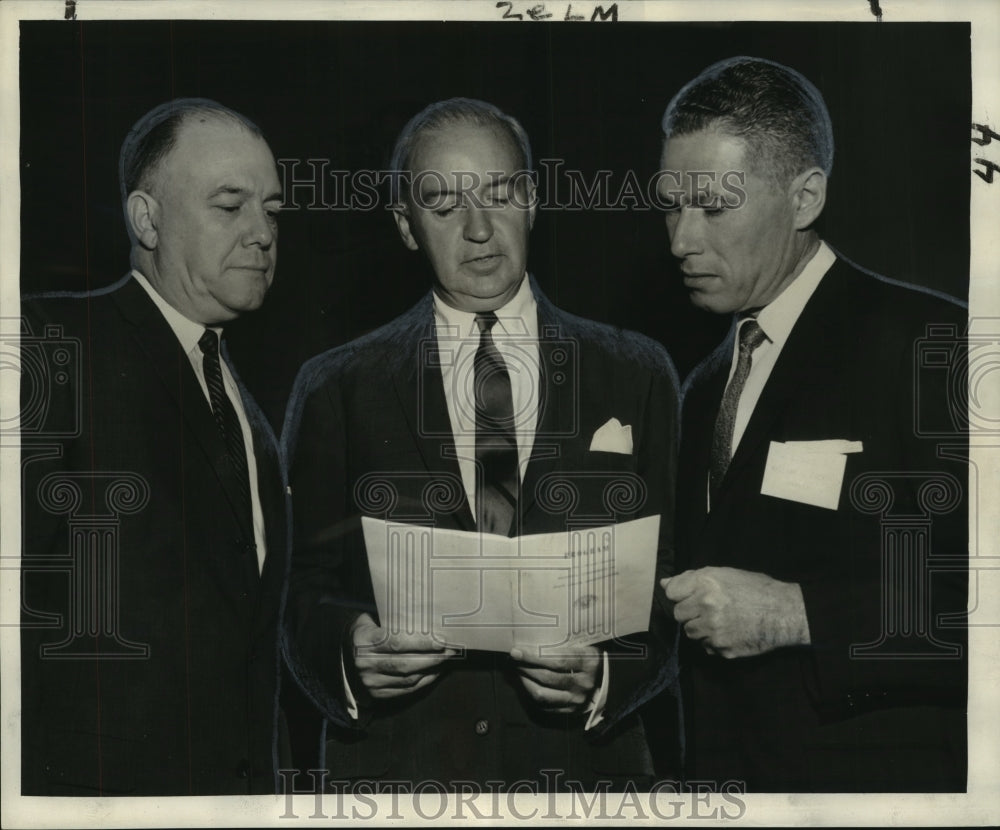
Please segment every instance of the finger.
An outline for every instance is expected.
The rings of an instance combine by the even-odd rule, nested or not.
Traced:
[[[395,633],[388,637],[386,642],[387,650],[403,653],[413,652],[432,653],[444,653],[450,651],[448,647],[430,635],[423,634]]]
[[[699,582],[698,572],[688,570],[676,576],[661,580],[661,584],[664,588],[667,598],[673,601],[678,602],[683,600],[689,596],[697,589]]]
[[[596,670],[587,670],[564,672],[555,672],[545,669],[520,665],[518,670],[521,677],[530,679],[539,686],[556,691],[561,691],[588,696],[595,688],[597,674]]]
[[[578,711],[588,698],[583,693],[554,689],[536,683],[531,677],[521,677],[522,683],[529,696],[540,706],[548,712],[569,714]]]
[[[518,667],[519,675],[523,678],[527,678],[537,685],[554,690],[567,690],[574,684],[574,675],[568,672],[553,672],[546,669],[528,667],[523,665]]]
[[[683,625],[686,636],[690,639],[697,641],[707,640],[711,636],[711,632],[701,618],[689,621]]]
[[[511,649],[510,657],[517,663],[546,669],[556,672],[584,671],[596,667],[602,656],[600,650],[589,645],[571,654],[541,655],[535,650],[526,650],[518,648]]]
[[[673,615],[676,621],[683,624],[700,616],[702,612],[702,604],[690,596],[689,598],[675,604],[673,608]]]
[[[366,628],[360,629],[355,633],[354,642],[359,649],[365,649],[381,653],[392,653],[455,654],[456,650],[448,647],[428,636],[422,635],[396,634],[390,635],[382,629],[377,627],[373,629]]]
[[[415,682],[409,685],[377,686],[368,687],[369,692],[373,698],[382,700],[399,697],[413,693],[433,683],[439,676],[438,674],[427,674],[416,678]]]
[[[368,654],[361,652],[355,656],[355,664],[360,671],[367,670],[390,676],[404,677],[416,674],[424,674],[437,668],[449,658],[443,655],[411,654],[396,654],[374,653]]]

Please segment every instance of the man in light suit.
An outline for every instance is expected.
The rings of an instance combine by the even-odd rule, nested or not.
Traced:
[[[649,689],[673,679],[671,620],[629,644],[614,640],[551,657],[516,648],[509,653],[454,649],[423,633],[393,634],[378,618],[358,517],[362,515],[451,529],[514,536],[598,525],[659,514],[659,573],[670,573],[677,392],[673,368],[663,348],[644,337],[574,317],[552,306],[526,272],[528,238],[537,207],[527,135],[516,120],[483,101],[454,99],[431,105],[411,120],[398,139],[391,168],[399,174],[395,221],[405,246],[426,256],[434,272],[433,290],[410,311],[369,335],[308,361],[296,382],[283,436],[293,496],[294,547],[286,627],[288,661],[303,688],[328,719],[325,765],[332,781],[434,781],[448,789],[516,784],[538,790],[648,783],[652,765],[635,710]],[[641,589],[629,601],[648,609],[654,593]],[[489,409],[504,399],[506,417]]]
[[[258,128],[243,116],[207,99],[176,99],[152,110],[136,123],[123,144],[120,160],[121,196],[132,243],[131,272],[108,289],[25,298],[22,349],[23,518],[21,695],[22,793],[26,795],[190,795],[272,793],[276,787],[276,726],[280,653],[277,646],[278,612],[285,567],[286,503],[275,437],[219,346],[224,324],[261,306],[274,276],[281,191],[273,156]],[[40,359],[48,362],[48,373],[28,370]]]
[[[681,657],[691,779],[744,782],[750,791],[951,791],[965,788],[967,444],[950,391],[919,367],[920,341],[943,331],[953,378],[963,379],[966,309],[956,301],[866,273],[832,251],[813,228],[824,206],[833,153],[832,130],[823,98],[811,83],[789,68],[756,58],[735,58],[712,65],[680,91],[665,110],[661,184],[670,241],[694,305],[735,318],[729,337],[686,381],[683,398],[677,575],[662,582],[683,631]],[[927,437],[927,425],[949,424],[950,441]]]

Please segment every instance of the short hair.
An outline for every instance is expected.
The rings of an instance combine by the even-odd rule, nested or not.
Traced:
[[[714,128],[745,141],[747,145],[747,160],[761,174],[779,184],[785,184],[808,167],[819,166],[828,176],[832,171],[834,146],[831,120],[822,95],[810,81],[791,68],[763,58],[740,56],[720,61],[710,66],[682,88],[669,103],[662,120],[665,139]]]
[[[530,141],[524,128],[516,118],[505,113],[493,104],[481,100],[461,97],[455,97],[430,104],[410,119],[397,138],[390,160],[390,170],[392,182],[392,201],[396,204],[408,190],[408,182],[403,174],[409,172],[413,153],[420,138],[424,133],[460,124],[472,124],[505,135],[513,142],[525,170],[532,169],[532,155]]]
[[[257,137],[263,138],[260,128],[245,116],[213,100],[202,98],[177,98],[155,107],[135,122],[122,144],[119,160],[119,181],[122,201],[124,207],[130,193],[144,186],[152,172],[175,145],[182,125],[189,120],[197,117],[223,119],[238,124]]]

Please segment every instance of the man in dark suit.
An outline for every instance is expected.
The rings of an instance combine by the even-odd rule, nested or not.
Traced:
[[[179,99],[157,107],[137,122],[123,144],[120,163],[121,191],[132,244],[131,273],[107,289],[24,299],[22,349],[23,514],[21,695],[22,793],[26,795],[189,795],[275,792],[277,694],[280,660],[276,631],[285,566],[286,503],[275,438],[219,347],[225,323],[260,306],[273,278],[276,259],[276,216],[282,197],[273,157],[259,129],[243,116],[207,99]]]
[[[519,122],[482,101],[454,99],[431,105],[408,122],[397,142],[392,167],[399,175],[395,219],[404,244],[425,254],[434,272],[433,290],[409,312],[365,337],[312,359],[303,367],[293,393],[283,439],[293,496],[294,548],[286,625],[288,661],[303,688],[328,719],[325,765],[332,780],[433,781],[446,788],[522,785],[537,790],[649,782],[652,764],[635,710],[650,684],[670,682],[676,665],[666,657],[673,638],[662,627],[629,643],[620,638],[555,654],[514,647],[510,652],[461,650],[424,632],[394,633],[376,612],[366,552],[357,524],[361,515],[451,529],[515,536],[598,526],[658,514],[660,573],[671,573],[672,503],[677,392],[673,368],[662,347],[641,336],[573,317],[555,308],[526,273],[528,238],[537,206],[527,137]],[[643,585],[627,601],[648,609],[653,596]],[[489,592],[491,575],[484,569],[481,590]],[[659,662],[639,659],[657,653]]]
[[[665,111],[661,182],[670,241],[694,305],[736,318],[729,336],[686,382],[683,399],[677,575],[662,582],[684,632],[681,655],[690,778],[741,782],[756,791],[953,791],[965,788],[967,449],[948,389],[919,371],[920,341],[943,333],[951,348],[952,376],[962,380],[966,311],[958,302],[866,273],[832,251],[813,228],[823,208],[833,152],[831,124],[820,92],[797,72],[762,59],[734,58],[711,66],[678,93]],[[956,437],[946,445],[926,436],[926,424],[948,424]]]

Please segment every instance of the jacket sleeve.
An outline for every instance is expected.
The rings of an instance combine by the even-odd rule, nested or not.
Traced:
[[[350,729],[360,724],[347,714],[341,655],[352,623],[362,611],[373,611],[364,546],[358,517],[349,510],[350,487],[347,465],[346,433],[340,387],[315,361],[302,368],[290,399],[282,445],[292,496],[292,538],[288,593],[282,628],[283,650],[290,670],[305,693],[327,718]]]

